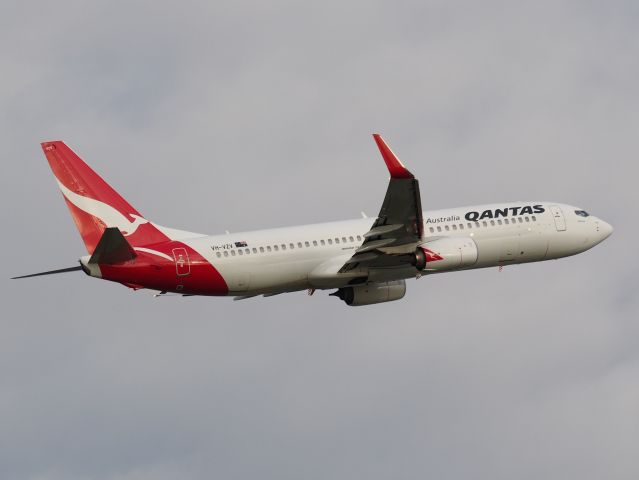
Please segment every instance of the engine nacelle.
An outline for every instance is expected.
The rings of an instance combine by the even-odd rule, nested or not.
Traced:
[[[377,283],[372,283],[365,285],[339,288],[337,292],[331,294],[331,296],[336,296],[345,302],[348,306],[357,306],[374,304],[398,300],[404,297],[406,290],[405,280],[398,280],[389,282]]]
[[[469,237],[446,237],[430,241],[420,245],[416,250],[414,257],[414,265],[418,271],[437,271],[453,269],[472,265],[477,262],[478,254],[477,247],[473,239]]]

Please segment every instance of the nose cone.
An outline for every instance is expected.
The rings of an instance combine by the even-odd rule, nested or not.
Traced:
[[[596,227],[599,238],[599,242],[603,241],[610,236],[613,232],[613,227],[605,221],[598,219],[596,222],[597,227]]]

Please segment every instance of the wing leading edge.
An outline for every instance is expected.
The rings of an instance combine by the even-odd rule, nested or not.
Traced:
[[[377,218],[371,228],[364,236],[364,242],[352,257],[344,264],[339,273],[344,273],[358,267],[400,267],[409,265],[412,257],[410,254],[421,241],[423,236],[423,222],[419,183],[412,173],[406,168],[388,146],[378,133],[373,136],[391,176],[384,200]]]

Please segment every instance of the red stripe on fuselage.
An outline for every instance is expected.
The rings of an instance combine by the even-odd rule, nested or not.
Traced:
[[[172,258],[172,260],[151,253],[136,251],[138,256],[133,260],[120,264],[111,265],[99,264],[102,278],[120,283],[139,286],[150,289],[187,294],[200,295],[223,296],[228,294],[228,287],[224,279],[214,266],[201,255],[189,246],[179,241],[171,241],[145,246],[145,249],[156,251]],[[173,249],[185,249],[188,255],[189,268],[187,275],[177,275],[187,270],[177,267],[173,255]]]

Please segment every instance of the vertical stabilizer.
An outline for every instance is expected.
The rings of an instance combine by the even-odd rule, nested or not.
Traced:
[[[57,182],[89,254],[93,253],[106,228],[117,227],[132,246],[138,246],[165,241],[170,239],[146,219],[96,173],[62,141],[51,141],[40,144],[56,178]]]

